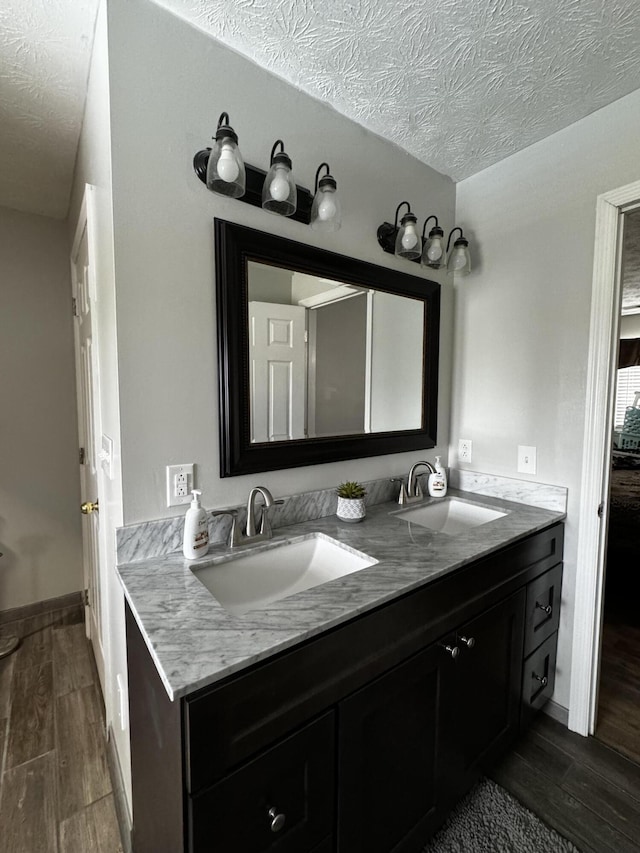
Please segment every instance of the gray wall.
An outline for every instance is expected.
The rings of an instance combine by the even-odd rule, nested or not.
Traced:
[[[248,261],[248,301],[255,301],[288,305],[292,304],[292,275],[290,271],[267,265]]]
[[[537,446],[537,481],[568,486],[569,500],[556,701],[568,708],[569,698],[578,516],[580,501],[596,201],[598,195],[640,179],[638,143],[640,136],[640,94],[639,90],[558,133],[458,184],[457,224],[463,227],[474,251],[475,274],[456,283],[454,399],[452,409],[452,448],[460,437],[473,439],[473,470],[528,479],[517,473],[517,444]]]
[[[0,591],[0,611],[83,589],[79,474],[73,331],[68,235],[64,222],[0,207],[0,493]]]
[[[243,502],[251,486],[262,481],[277,496],[316,487],[330,487],[343,480],[343,463],[225,479],[219,477],[217,377],[213,231],[214,216],[420,276],[420,268],[382,252],[375,237],[378,224],[393,217],[398,202],[408,197],[421,218],[435,211],[447,228],[453,226],[454,183],[376,136],[144,0],[111,0],[109,5],[114,217],[124,510],[126,523],[184,513],[183,508],[167,510],[164,499],[165,465],[194,461],[206,508]],[[283,138],[299,183],[311,185],[319,162],[329,161],[343,200],[343,229],[324,236],[303,225],[207,191],[192,171],[193,153],[209,144],[219,113],[228,111],[246,161],[264,169],[275,138]],[[440,452],[447,457],[452,325],[452,291],[447,283],[443,293]],[[361,460],[349,466],[350,475],[360,480],[405,471],[423,452]]]
[[[365,380],[366,372],[366,345],[367,297],[363,295],[336,302],[314,310],[316,322],[316,373],[315,436],[321,436],[360,433],[364,431]]]

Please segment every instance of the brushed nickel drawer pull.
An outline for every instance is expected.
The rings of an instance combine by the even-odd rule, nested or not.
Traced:
[[[546,687],[548,683],[548,678],[545,676],[540,676],[534,672],[532,672],[532,677],[537,680],[541,683],[542,687]]]
[[[551,615],[552,611],[552,606],[550,605],[543,605],[538,602],[536,602],[536,608],[538,608],[544,611],[547,615]]]
[[[466,646],[467,648],[471,649],[475,646],[475,642],[476,642],[474,637],[458,636],[458,641]]]
[[[280,831],[283,828],[286,821],[286,816],[278,811],[276,807],[271,807],[268,813],[271,820],[271,831],[275,833]]]
[[[451,658],[455,660],[460,654],[460,650],[458,646],[452,646],[443,642],[438,644],[451,656]]]

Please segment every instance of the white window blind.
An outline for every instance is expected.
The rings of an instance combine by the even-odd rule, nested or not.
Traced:
[[[622,427],[627,407],[632,405],[634,400],[635,394],[640,391],[640,365],[630,367],[617,370],[616,396],[614,422],[615,427]]]

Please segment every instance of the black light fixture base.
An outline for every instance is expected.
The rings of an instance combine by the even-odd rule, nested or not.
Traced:
[[[385,252],[395,255],[395,243],[399,229],[391,223],[385,222],[378,227],[377,234],[378,243]],[[420,264],[422,258],[418,257],[413,259],[405,259],[415,263]]]
[[[263,170],[245,163],[246,181],[245,195],[236,200],[245,202],[261,208],[262,204],[262,190],[267,172]],[[288,218],[308,225],[310,222],[313,197],[309,189],[296,185],[297,195],[297,208],[295,213]],[[207,148],[199,151],[194,155],[193,162],[194,171],[199,179],[206,185],[206,178],[207,166],[211,149]]]

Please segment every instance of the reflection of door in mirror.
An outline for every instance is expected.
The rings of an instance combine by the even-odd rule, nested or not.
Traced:
[[[424,387],[423,369],[424,317],[421,304],[416,300],[380,291],[371,292],[371,314],[370,325],[371,347],[371,381],[370,432],[381,432],[420,428],[422,424],[422,414]]]
[[[251,442],[279,441],[305,437],[305,392],[306,352],[305,309],[298,306],[253,301],[249,303],[250,341],[251,435]]]
[[[422,428],[424,381],[423,372],[425,337],[423,301],[251,261],[248,266],[251,443],[258,443],[303,438],[360,435]]]
[[[309,437],[315,437],[365,433],[365,396],[367,369],[367,306],[366,291],[360,291],[350,298],[346,298],[309,310],[309,371],[308,380],[309,402]]]

